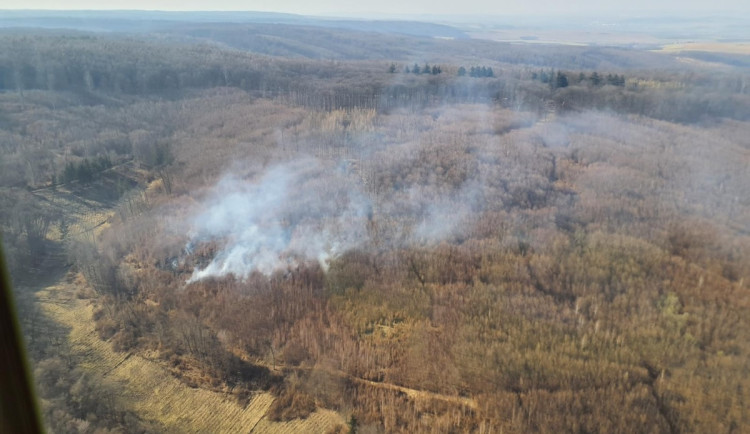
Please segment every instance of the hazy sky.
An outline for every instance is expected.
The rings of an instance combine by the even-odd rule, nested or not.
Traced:
[[[212,0],[10,0],[0,0],[0,9],[132,9],[155,10],[225,10],[272,11],[314,15],[334,15],[405,14],[433,15],[446,14],[481,15],[532,14],[537,15],[560,14],[621,14],[634,15],[658,13],[708,13],[735,12],[750,13],[750,0],[551,0],[369,0],[365,1],[347,0]]]

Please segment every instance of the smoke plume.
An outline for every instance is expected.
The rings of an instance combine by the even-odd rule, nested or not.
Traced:
[[[352,179],[343,171],[328,167],[318,160],[303,160],[270,168],[257,180],[242,179],[232,175],[226,176],[218,182],[202,205],[202,210],[194,219],[190,242],[186,249],[189,253],[197,243],[214,240],[220,243],[221,249],[206,267],[196,268],[188,283],[209,277],[219,277],[232,274],[243,279],[255,271],[266,274],[306,261],[318,261],[325,268],[328,259],[339,252],[352,248],[366,239],[366,224],[370,208],[369,201],[354,188]]]

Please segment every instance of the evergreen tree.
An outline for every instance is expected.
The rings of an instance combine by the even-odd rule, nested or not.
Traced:
[[[76,169],[76,178],[81,182],[85,183],[90,182],[93,178],[93,169],[89,160],[86,157],[83,161]]]
[[[426,62],[422,70],[423,75],[424,74],[430,74],[432,69],[430,67]]]
[[[407,65],[404,70],[404,73],[408,73],[407,74],[411,72],[409,66]]]
[[[412,68],[412,73],[416,74],[420,74],[420,68],[418,64],[416,63],[415,63]]]
[[[393,63],[389,66],[388,71],[390,73],[395,73],[397,68],[396,69],[396,65]]]
[[[65,167],[63,173],[62,178],[64,183],[68,183],[76,178],[76,167],[74,163],[72,162],[68,162]]]
[[[491,67],[488,67],[487,70],[487,77],[494,77],[494,73]]]
[[[557,72],[556,81],[556,87],[559,88],[563,88],[567,87],[569,83],[568,82],[567,76],[563,73],[559,71]]]
[[[557,85],[556,77],[554,69],[551,69],[548,75],[548,84],[550,88],[550,89],[554,89],[558,86]]]
[[[356,434],[358,431],[358,421],[356,417],[352,414],[348,422],[349,428],[349,434]]]
[[[458,70],[458,76],[462,76],[461,77],[465,76],[467,72],[465,68],[466,67],[460,66]]]
[[[593,85],[597,86],[601,84],[601,78],[597,72],[593,72],[590,77],[590,80]]]

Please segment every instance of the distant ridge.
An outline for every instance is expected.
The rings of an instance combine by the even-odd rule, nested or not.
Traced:
[[[23,27],[69,29],[102,32],[152,32],[167,28],[176,22],[201,24],[216,23],[255,24],[288,24],[392,34],[399,34],[422,37],[434,37],[460,39],[468,39],[469,35],[458,29],[447,25],[416,21],[339,19],[270,12],[232,11],[193,11],[189,12],[171,11],[148,11],[128,10],[94,11],[36,10],[2,10],[0,14],[0,27]]]

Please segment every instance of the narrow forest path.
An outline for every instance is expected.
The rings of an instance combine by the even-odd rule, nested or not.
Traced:
[[[160,362],[147,359],[137,354],[114,352],[111,343],[99,339],[92,316],[93,307],[90,301],[76,297],[80,284],[70,271],[62,249],[56,249],[43,260],[37,271],[40,278],[34,282],[27,281],[20,284],[34,291],[43,313],[51,321],[45,321],[45,327],[52,328],[42,333],[57,333],[61,330],[69,330],[67,341],[73,359],[80,368],[114,385],[121,392],[116,398],[117,404],[160,427],[160,431],[174,433],[245,433],[249,432],[282,433],[302,432],[311,433],[322,433],[345,422],[339,414],[331,410],[319,409],[305,419],[282,422],[272,422],[265,416],[274,400],[273,394],[263,392],[255,395],[245,408],[231,395],[198,388],[192,388],[172,376]],[[113,213],[112,207],[79,198],[69,192],[57,192],[48,190],[43,192],[45,199],[61,208],[70,222],[69,232],[95,237]]]
[[[354,377],[341,372],[347,378],[356,383],[362,384],[371,387],[399,392],[404,394],[413,400],[432,401],[439,401],[447,403],[470,408],[474,410],[478,410],[478,404],[474,399],[455,395],[449,395],[432,392],[424,390],[414,389],[391,383],[377,382],[357,377]]]

